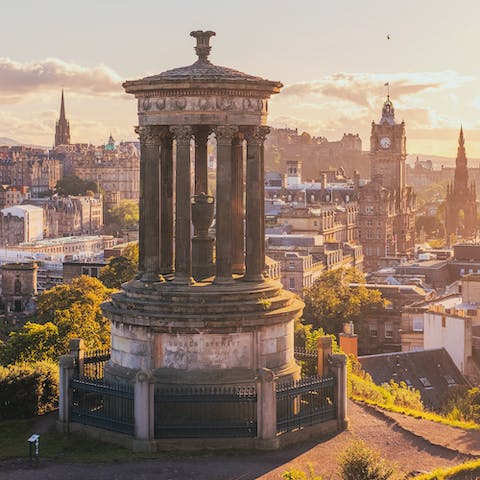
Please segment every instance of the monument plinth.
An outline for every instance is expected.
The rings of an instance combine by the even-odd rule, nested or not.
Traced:
[[[265,277],[264,216],[264,141],[268,131],[266,124],[269,97],[280,92],[282,84],[214,65],[209,60],[211,31],[190,33],[196,39],[198,60],[190,66],[173,69],[157,75],[123,83],[126,91],[138,99],[138,132],[141,144],[139,274],[104,306],[104,312],[111,321],[112,347],[111,359],[106,369],[106,376],[116,380],[132,382],[139,370],[151,372],[154,382],[161,384],[199,385],[253,383],[260,369],[267,368],[285,380],[299,378],[299,369],[294,359],[294,321],[301,313],[304,304],[278,282]],[[208,196],[207,145],[209,137],[216,138],[217,150],[215,198]],[[215,210],[215,239],[208,231]],[[192,141],[196,147],[191,159]]]

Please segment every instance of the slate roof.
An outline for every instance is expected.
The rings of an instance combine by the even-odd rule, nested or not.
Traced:
[[[458,369],[447,351],[443,348],[429,350],[406,352],[398,352],[358,357],[363,369],[371,375],[374,382],[379,385],[393,380],[398,383],[402,381],[420,392],[423,403],[429,409],[437,410],[441,405],[442,399],[451,388],[460,385],[470,385]]]

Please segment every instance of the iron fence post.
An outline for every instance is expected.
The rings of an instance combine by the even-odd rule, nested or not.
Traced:
[[[80,378],[84,376],[84,365],[85,349],[85,345],[83,339],[79,338],[74,338],[69,341],[69,345],[70,353],[75,359],[76,363],[77,373]]]

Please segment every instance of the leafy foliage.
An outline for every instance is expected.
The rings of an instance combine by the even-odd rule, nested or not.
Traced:
[[[61,284],[45,292],[38,297],[37,304],[37,317],[40,323],[52,322],[58,329],[59,343],[56,354],[67,353],[69,340],[73,338],[83,338],[88,349],[103,348],[109,345],[109,321],[103,316],[100,306],[102,302],[108,300],[112,291],[108,288],[98,279],[86,276],[82,276],[73,280],[71,284]]]
[[[133,228],[137,226],[139,222],[139,206],[137,202],[133,200],[122,200],[119,204],[109,209],[104,218],[105,228],[106,232],[113,234],[123,229]]]
[[[379,453],[369,448],[366,443],[360,440],[356,440],[340,455],[340,475],[343,480],[389,480],[394,474],[394,468],[387,466],[386,462],[380,457]]]
[[[365,280],[363,274],[354,268],[342,268],[336,270],[325,272],[315,283],[311,288],[305,290],[305,296],[304,323],[311,323],[314,328],[322,327],[326,331],[338,334],[342,329],[342,323],[353,321],[357,327],[362,317],[374,309],[382,307],[384,303],[381,294],[378,290],[368,289],[365,285]],[[359,286],[350,286],[351,282]]]
[[[28,322],[18,331],[10,332],[8,341],[4,344],[0,346],[0,364],[7,365],[18,363],[31,363],[39,361],[54,361],[57,357],[56,351],[58,346],[59,338],[58,330],[57,326],[50,322],[43,324]]]
[[[75,175],[67,175],[57,182],[55,189],[58,194],[63,196],[74,195],[85,195],[89,192],[97,193],[98,191],[97,184],[93,181],[84,180]]]
[[[442,411],[450,420],[470,421],[480,423],[480,388],[478,387],[471,388],[465,387],[456,387],[455,389],[451,390],[444,403]]]
[[[139,254],[138,247],[138,243],[133,243],[135,244],[128,245],[125,249],[122,256],[111,259],[108,265],[101,270],[99,278],[108,288],[119,289],[123,283],[127,282],[133,279],[138,270],[138,258]]]
[[[58,395],[58,367],[54,363],[44,362],[37,362],[32,364],[22,364],[10,365],[7,367],[0,367],[0,406],[0,420],[15,418],[25,418],[44,413],[54,407],[57,401]]]
[[[307,466],[307,474],[302,470],[295,468],[285,471],[282,475],[282,480],[322,480],[322,476],[315,475],[312,464],[308,463]]]
[[[420,412],[424,410],[419,391],[407,386],[404,382],[397,383],[392,380],[380,386],[375,384],[369,374],[361,369],[360,363],[354,358],[350,356],[348,364],[348,371],[347,382],[348,394],[351,398],[369,401],[385,408],[390,406],[403,407],[411,409]]]

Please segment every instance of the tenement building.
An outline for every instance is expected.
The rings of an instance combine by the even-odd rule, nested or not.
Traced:
[[[364,248],[365,262],[365,270],[370,271],[378,269],[380,258],[388,256],[399,256],[410,257],[414,254],[415,238],[415,221],[416,199],[411,187],[406,186],[405,177],[406,145],[405,122],[397,123],[395,119],[393,105],[388,96],[382,108],[382,115],[379,123],[372,122],[371,139],[371,181],[366,185],[359,188],[359,206],[360,240]]]
[[[474,236],[476,232],[477,219],[476,187],[474,181],[469,185],[469,176],[465,146],[463,129],[461,127],[459,137],[456,164],[453,182],[447,186],[447,193],[445,205],[445,226],[447,238],[451,235],[458,235],[466,238]]]

